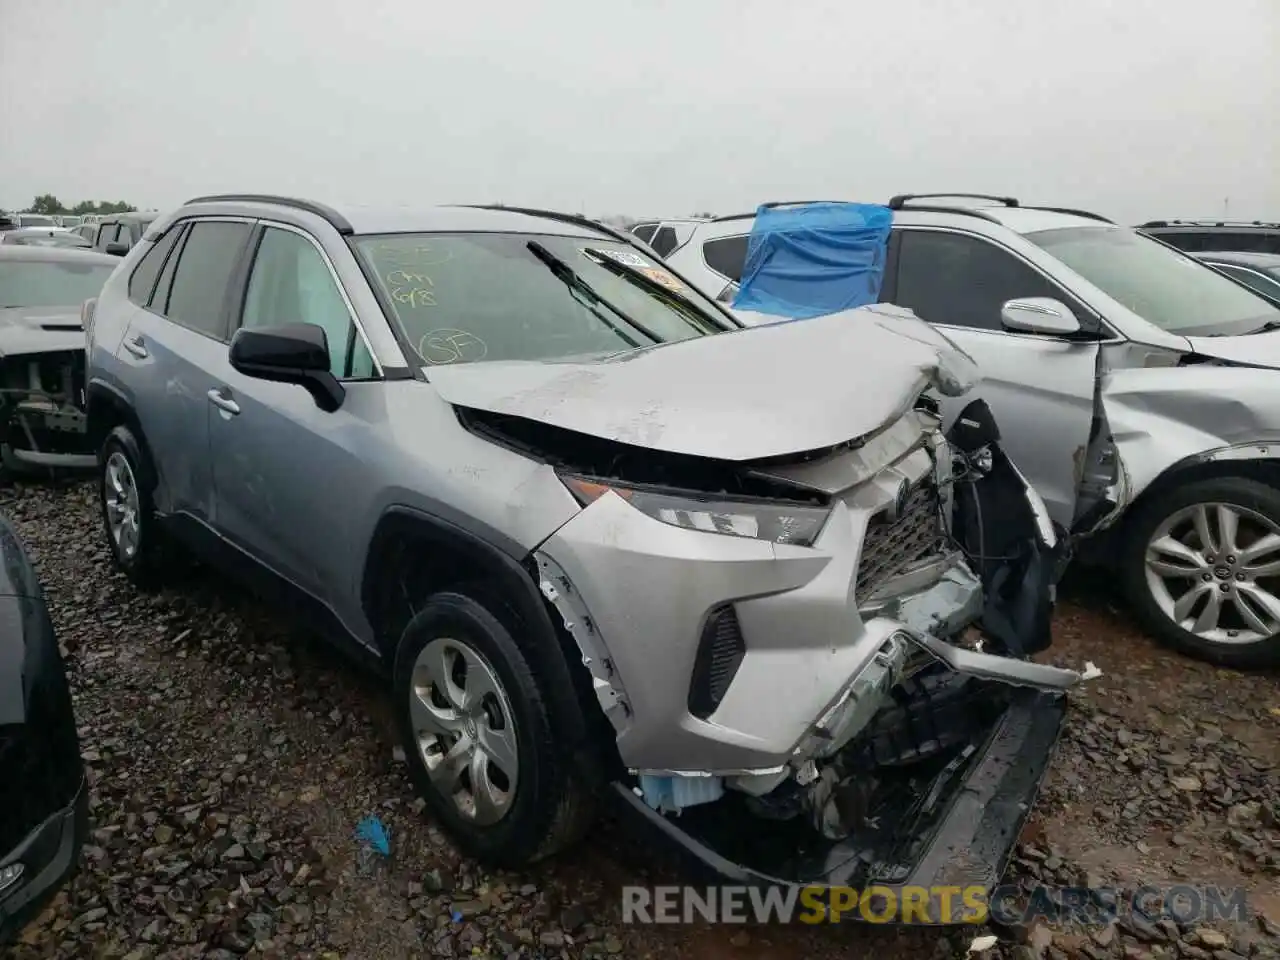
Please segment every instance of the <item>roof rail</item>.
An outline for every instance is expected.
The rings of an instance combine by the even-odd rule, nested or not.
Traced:
[[[754,211],[723,215],[712,218],[712,222],[719,222],[751,218],[756,216],[760,208],[773,209],[788,206],[806,205],[816,203],[844,203],[848,201],[826,199],[828,200],[821,200],[770,201],[762,203]]]
[[[891,210],[899,210],[906,209],[907,202],[921,199],[958,198],[988,200],[1009,207],[1016,207],[1021,206],[1016,198],[998,196],[986,194],[959,192],[961,193],[930,193],[894,195],[889,201],[887,205]]]
[[[606,234],[634,245],[637,238],[628,232],[619,231],[608,225],[582,215],[542,209],[498,204],[458,204],[457,207],[512,212],[587,227]]]
[[[1031,206],[1023,209],[1029,209],[1075,216],[1083,218],[1095,220],[1106,223],[1114,224],[1115,221],[1095,213],[1079,209],[1053,206]]]
[[[974,208],[958,207],[942,205],[914,205],[909,207],[889,208],[903,212],[919,212],[947,214],[972,217],[985,220],[994,223],[1001,223],[997,218]]]
[[[1255,220],[1232,220],[1216,218],[1205,218],[1203,219],[1186,219],[1152,220],[1139,225],[1138,229],[1151,228],[1160,228],[1178,226],[1198,226],[1205,227],[1219,226],[1224,227],[1228,226],[1249,227],[1280,228],[1280,223]]]
[[[200,203],[230,203],[241,202],[270,204],[289,207],[311,213],[324,219],[342,235],[350,235],[354,233],[353,227],[342,215],[332,208],[317,202],[301,199],[281,196],[261,194],[223,194],[197,197],[186,201],[186,205]]]

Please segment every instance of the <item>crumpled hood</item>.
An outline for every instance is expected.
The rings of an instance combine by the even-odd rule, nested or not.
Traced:
[[[932,386],[948,396],[965,392],[978,377],[972,358],[905,309],[880,304],[806,320],[773,324],[644,349],[605,360],[585,362],[500,362],[428,367],[426,375],[444,400],[456,406],[525,418],[597,437],[656,450],[733,461],[749,461],[821,449],[870,434],[904,415],[924,388]]]
[[[1187,337],[1195,353],[1205,356],[1245,364],[1280,369],[1280,330],[1270,332],[1239,336],[1219,337]]]
[[[4,356],[84,349],[86,340],[80,317],[80,307],[20,308],[0,308],[0,356]]]

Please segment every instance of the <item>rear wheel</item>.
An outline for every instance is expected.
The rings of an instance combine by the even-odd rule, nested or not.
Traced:
[[[502,866],[520,866],[552,854],[579,836],[589,821],[591,787],[555,743],[545,693],[532,665],[501,620],[475,599],[461,593],[445,592],[432,595],[405,628],[397,650],[394,681],[395,710],[410,773],[427,806],[469,856]]]
[[[150,590],[158,585],[163,567],[163,551],[150,490],[139,480],[143,475],[137,452],[140,448],[136,439],[126,426],[116,426],[108,436],[100,454],[100,503],[107,540],[116,566],[138,587]]]
[[[1162,642],[1193,657],[1223,666],[1253,668],[1280,663],[1280,490],[1242,477],[1203,480],[1162,493],[1140,507],[1129,520],[1123,550],[1122,575],[1132,606],[1148,630]]]

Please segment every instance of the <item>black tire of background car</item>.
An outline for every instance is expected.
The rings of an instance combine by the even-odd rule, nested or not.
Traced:
[[[1145,576],[1146,546],[1152,534],[1165,519],[1178,510],[1199,503],[1226,503],[1256,511],[1280,526],[1280,490],[1256,481],[1237,477],[1225,477],[1199,481],[1163,491],[1139,506],[1127,520],[1122,544],[1120,578],[1132,608],[1143,627],[1162,644],[1194,658],[1220,666],[1242,669],[1263,668],[1280,664],[1280,633],[1248,644],[1213,643],[1200,638],[1171,621],[1161,610],[1151,595]]]
[[[592,821],[594,790],[556,743],[543,687],[531,663],[502,622],[483,605],[465,594],[449,591],[432,594],[404,629],[397,648],[393,682],[394,712],[411,778],[435,819],[444,826],[467,855],[497,867],[517,868],[548,857],[579,839]],[[453,801],[432,784],[413,732],[409,708],[413,663],[426,644],[438,638],[451,638],[467,644],[483,656],[497,674],[509,698],[517,731],[519,774],[515,798],[507,815],[491,826],[479,827],[460,816]]]
[[[148,592],[158,589],[163,583],[169,553],[156,523],[152,492],[140,478],[146,476],[139,460],[141,447],[137,439],[125,425],[115,427],[107,436],[99,457],[99,498],[103,529],[114,563],[137,588]],[[136,483],[139,502],[138,528],[139,538],[138,547],[132,558],[122,556],[111,534],[107,514],[107,478],[106,465],[111,454],[120,452],[127,460]]]

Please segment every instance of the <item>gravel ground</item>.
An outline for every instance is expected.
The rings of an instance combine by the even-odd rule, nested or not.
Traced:
[[[620,885],[675,882],[679,870],[618,822],[605,820],[582,848],[526,874],[491,874],[461,860],[416,804],[375,684],[209,574],[193,576],[180,589],[152,597],[138,595],[109,565],[90,484],[25,486],[0,491],[0,508],[15,521],[42,574],[71,675],[85,760],[91,771],[93,825],[81,873],[24,933],[13,957],[227,958],[239,955],[287,958],[522,957],[830,958],[873,952],[884,959],[958,957],[976,933],[866,927],[633,926],[620,922]],[[1244,887],[1254,918],[1216,928],[1149,924],[1005,931],[989,957],[1193,958],[1280,957],[1280,680],[1221,671],[1169,655],[1142,637],[1096,585],[1077,584],[1062,602],[1051,661],[1077,667],[1091,659],[1104,673],[1073,700],[1069,727],[1010,876],[1024,883],[1115,885],[1178,882]],[[375,813],[391,828],[391,857],[364,858],[352,834],[359,819]]]

